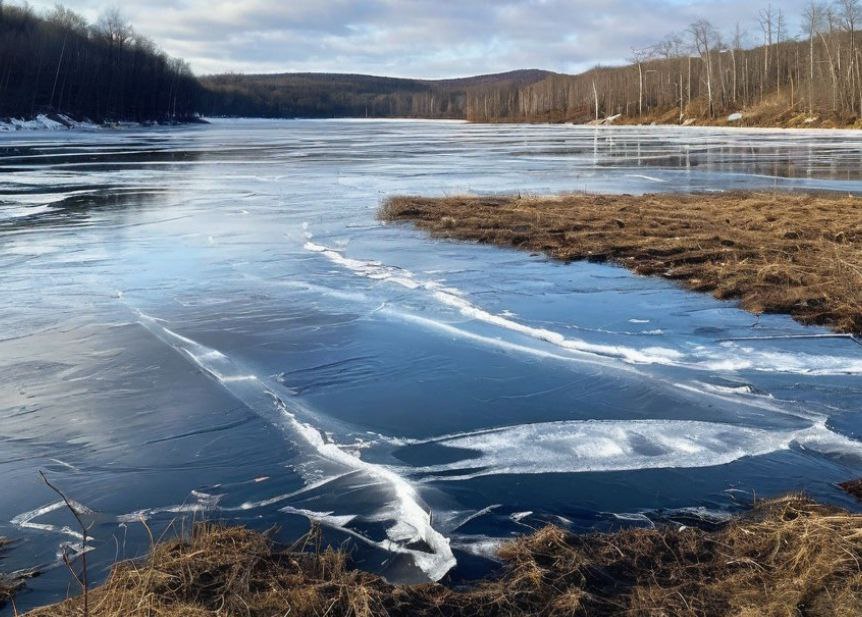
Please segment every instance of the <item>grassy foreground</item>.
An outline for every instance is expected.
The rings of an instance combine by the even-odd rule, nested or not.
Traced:
[[[560,260],[614,261],[639,273],[671,278],[694,290],[711,292],[720,299],[739,299],[743,308],[753,312],[788,313],[802,323],[826,325],[842,333],[862,334],[862,198],[840,195],[735,192],[700,194],[601,195],[575,194],[547,197],[457,197],[429,198],[401,196],[388,199],[380,209],[379,218],[389,221],[409,221],[439,237],[476,241],[543,252]]]
[[[90,591],[89,614],[93,617],[192,617],[245,616],[249,617],[428,616],[581,615],[585,616],[702,617],[850,617],[862,614],[862,516],[812,502],[798,495],[759,503],[752,511],[714,532],[675,526],[576,536],[553,526],[504,545],[499,554],[505,563],[499,576],[460,590],[440,585],[392,586],[377,576],[352,569],[345,552],[302,550],[314,541],[288,549],[276,547],[267,536],[240,528],[198,525],[190,539],[156,545],[146,560],[117,564],[104,586]],[[83,614],[80,597],[32,612],[29,617],[79,617]]]

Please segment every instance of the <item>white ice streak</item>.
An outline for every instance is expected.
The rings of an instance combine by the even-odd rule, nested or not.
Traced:
[[[476,536],[465,536],[457,539],[454,543],[455,547],[464,552],[480,557],[494,561],[501,561],[499,554],[500,548],[510,539],[506,538],[495,538],[482,535]]]
[[[862,457],[862,444],[830,430],[821,422],[796,430],[770,430],[718,423],[681,420],[588,420],[552,422],[520,425],[443,437],[419,443],[433,443],[475,452],[475,457],[450,463],[412,468],[415,473],[433,474],[429,479],[463,480],[486,475],[596,472],[646,469],[706,467],[726,464],[745,457],[764,455],[796,446],[828,455]]]
[[[594,344],[578,339],[568,338],[561,334],[547,329],[534,327],[521,323],[501,314],[494,314],[475,305],[463,296],[459,290],[446,287],[437,282],[417,279],[411,272],[372,261],[362,261],[346,257],[336,251],[312,242],[305,242],[305,249],[322,254],[334,263],[368,279],[384,281],[410,289],[423,289],[429,291],[438,302],[456,310],[464,316],[515,332],[540,341],[546,342],[571,352],[617,358],[631,364],[672,364],[682,356],[679,352],[671,349],[656,347],[638,349],[622,346]]]
[[[326,438],[320,430],[298,418],[274,391],[252,375],[239,374],[233,375],[226,374],[226,369],[236,370],[232,362],[223,354],[177,333],[158,323],[156,319],[139,312],[142,325],[163,341],[168,342],[227,388],[231,388],[234,382],[252,382],[256,396],[270,398],[293,433],[297,436],[321,458],[347,470],[363,473],[377,484],[387,486],[392,495],[387,511],[380,514],[380,520],[391,519],[395,522],[387,531],[389,542],[386,547],[389,551],[409,554],[417,565],[432,580],[440,580],[456,563],[447,539],[432,527],[430,515],[412,484],[393,470],[365,461]],[[422,541],[432,552],[408,549],[400,545]],[[242,391],[233,393],[241,397]]]
[[[55,208],[49,204],[42,204],[44,205],[26,206],[28,205],[0,206],[0,221],[33,216],[53,211]]]
[[[663,179],[643,174],[628,174],[627,177],[641,179],[657,183],[666,183],[667,181]]]
[[[493,504],[471,513],[459,520],[452,521],[450,527],[450,531],[455,531],[463,527],[470,522],[491,513],[503,504]]]
[[[318,512],[310,510],[287,506],[279,510],[285,513],[303,516],[312,521],[317,522],[323,525],[339,529],[344,529],[352,520],[356,518],[355,515],[335,515],[334,512]]]
[[[69,507],[61,500],[15,516],[10,522],[14,526],[23,529],[31,529],[61,534],[83,541],[83,535],[79,532],[67,526],[62,526],[44,523],[33,522],[39,518],[55,511]],[[84,505],[71,499],[70,503],[79,515],[94,515],[93,511]]]
[[[700,366],[706,370],[723,371],[754,370],[762,372],[792,373],[816,376],[831,375],[862,375],[862,356],[857,357],[825,355],[815,355],[801,352],[769,351],[762,351],[750,346],[740,345],[731,341],[724,341],[716,348],[697,347],[694,351],[701,359]]]
[[[247,501],[242,503],[239,507],[235,508],[226,507],[221,509],[226,511],[237,510],[250,510],[259,508],[269,506],[312,491],[334,482],[354,473],[356,471],[352,471],[337,475],[324,478],[315,482],[309,483],[299,490],[265,499],[256,501]]]
[[[384,515],[395,520],[395,524],[387,530],[387,534],[393,545],[389,546],[389,550],[400,549],[400,544],[407,544],[417,541],[424,541],[434,552],[409,551],[418,567],[424,571],[432,580],[440,580],[456,563],[450,547],[448,539],[444,537],[431,526],[430,512],[425,510],[414,487],[406,480],[391,469],[364,461],[354,455],[343,450],[336,444],[325,441],[320,431],[288,414],[295,428],[318,453],[328,460],[356,469],[364,471],[376,479],[389,485],[394,492],[395,497],[391,505],[392,510]]]
[[[736,386],[711,384],[706,382],[696,381],[685,383],[667,381],[668,384],[680,390],[693,393],[699,397],[708,397],[735,405],[741,404],[753,408],[765,410],[777,414],[795,417],[817,423],[825,422],[827,417],[820,413],[812,411],[790,401],[776,400],[772,394],[756,392],[753,387],[747,384],[741,384]]]
[[[463,316],[514,332],[552,345],[581,357],[590,356],[616,359],[628,364],[659,364],[700,370],[733,372],[745,370],[813,375],[862,375],[862,357],[766,351],[725,341],[716,347],[692,346],[684,351],[663,347],[652,346],[641,348],[593,343],[580,339],[570,338],[549,329],[531,326],[512,319],[506,313],[498,314],[492,313],[474,304],[459,290],[445,286],[436,281],[419,279],[410,271],[373,261],[365,261],[347,257],[333,249],[309,241],[304,244],[305,249],[323,255],[333,263],[365,278],[396,285],[412,290],[426,290],[441,304],[457,311]],[[513,344],[512,349],[523,351],[527,346]],[[630,319],[631,323],[645,323],[649,320]],[[464,336],[466,331],[458,330],[459,335]],[[433,325],[426,320],[424,325]]]
[[[640,513],[611,513],[611,515],[614,519],[630,522],[643,523],[651,527],[655,526],[654,522],[646,514]]]

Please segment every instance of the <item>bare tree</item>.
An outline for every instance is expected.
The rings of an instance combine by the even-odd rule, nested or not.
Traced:
[[[739,22],[736,22],[735,27],[732,44],[730,48],[731,52],[733,72],[733,83],[732,87],[733,93],[733,100],[736,105],[738,98],[738,79],[737,56],[742,50],[742,42],[743,34]]]
[[[769,74],[770,58],[773,42],[773,35],[775,16],[771,2],[767,8],[760,11],[759,20],[764,39],[764,46],[763,44],[764,56],[763,75],[761,81],[761,98],[764,96]]]
[[[644,82],[644,78],[643,63],[651,57],[653,53],[653,48],[646,48],[642,49],[633,49],[633,63],[637,65],[639,82],[638,95],[638,114],[641,118],[643,114]]]
[[[131,25],[118,8],[112,7],[104,12],[99,19],[97,25],[98,32],[111,44],[121,48],[133,37],[133,29]]]
[[[855,42],[855,37],[858,23],[862,17],[862,7],[860,7],[860,0],[837,0],[837,16],[842,26],[849,35],[849,47],[847,67],[847,76],[849,84],[849,96],[851,108],[855,106],[856,94],[859,90],[859,100],[860,113],[862,113],[862,76],[860,72]]]
[[[837,0],[838,17],[843,25],[850,35],[851,54],[855,46],[855,34],[859,21],[862,16],[862,6],[860,6],[860,0]]]
[[[803,15],[805,34],[808,38],[809,56],[809,67],[808,100],[809,114],[814,114],[814,104],[815,60],[815,48],[816,38],[824,27],[826,11],[825,7],[822,3],[815,0],[810,0],[809,4],[804,8]]]
[[[708,20],[699,20],[691,25],[689,30],[693,38],[694,46],[701,58],[705,66],[707,90],[708,115],[713,118],[713,94],[712,71],[712,53],[717,37],[717,32],[714,26]]]

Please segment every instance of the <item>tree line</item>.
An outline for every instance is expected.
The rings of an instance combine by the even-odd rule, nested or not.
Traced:
[[[206,89],[202,106],[205,114],[213,116],[303,117],[321,118],[332,117],[399,117],[453,119],[465,119],[467,111],[468,93],[479,88],[518,88],[539,81],[552,73],[538,70],[519,70],[500,74],[445,80],[421,80],[345,74],[303,73],[256,75],[226,74],[203,77],[202,82]]]
[[[803,27],[793,35],[789,32],[790,16],[779,6],[770,4],[760,11],[757,21],[722,32],[707,20],[700,20],[646,48],[632,50],[628,66],[598,67],[576,76],[534,71],[464,80],[437,81],[399,80],[364,76],[305,74],[273,75],[221,75],[203,79],[207,90],[205,109],[213,115],[258,115],[274,117],[326,117],[337,116],[461,118],[479,122],[523,121],[530,122],[585,121],[619,115],[630,121],[684,122],[695,119],[711,121],[745,109],[747,115],[763,115],[765,124],[808,123],[852,124],[862,116],[862,44],[858,32],[862,18],[862,0],[838,0],[832,3],[811,0],[798,17]]]
[[[38,15],[27,5],[11,5],[0,0],[0,117],[32,117],[40,113],[56,112],[97,121],[178,121],[190,119],[199,111],[202,88],[184,61],[167,56],[148,39],[138,34],[116,9],[108,11],[94,24],[89,24],[83,17],[59,5],[46,15]]]
[[[785,121],[852,124],[862,117],[862,45],[858,31],[862,22],[862,0],[809,1],[801,15],[802,29],[791,36],[788,15],[778,5],[766,5],[756,21],[723,33],[705,19],[644,49],[632,49],[628,66],[598,67],[577,76],[530,70],[452,80],[416,80],[357,75],[297,74],[265,75],[215,75],[197,79],[182,60],[171,58],[135,30],[116,10],[106,12],[95,24],[60,6],[40,17],[27,7],[0,2],[0,117],[27,116],[54,111],[95,120],[185,120],[197,115],[281,117],[401,117],[466,119],[481,122],[520,121],[583,121],[621,115],[630,121],[686,122],[695,119],[717,120],[738,111],[765,114],[765,123],[781,124]]]
[[[771,118],[805,116],[802,122],[829,119],[841,124],[853,123],[862,116],[862,50],[858,30],[862,21],[861,0],[839,0],[833,3],[809,1],[802,14],[803,30],[793,37],[788,34],[788,14],[771,4],[760,12],[758,21],[747,30],[739,23],[732,32],[721,33],[710,21],[699,20],[684,31],[670,35],[647,49],[632,49],[630,65],[622,67],[599,67],[577,76],[555,75],[521,88],[487,88],[469,92],[465,117],[475,121],[582,121],[621,114],[627,118],[680,121],[690,118],[714,118],[746,109],[769,114]]]

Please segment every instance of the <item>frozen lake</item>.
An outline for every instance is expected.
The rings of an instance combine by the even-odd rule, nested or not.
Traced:
[[[332,542],[350,541],[360,565],[400,581],[472,577],[494,566],[488,557],[499,540],[551,522],[577,529],[607,529],[668,519],[709,524],[761,497],[799,490],[847,507],[856,507],[833,484],[862,475],[862,347],[849,339],[797,337],[828,333],[781,316],[756,317],[726,303],[608,265],[551,263],[541,256],[485,246],[435,241],[407,227],[380,224],[374,217],[382,198],[394,194],[711,191],[733,189],[812,189],[862,193],[862,133],[500,125],[413,121],[248,121],[169,129],[0,134],[0,534],[21,540],[5,561],[6,569],[56,562],[58,552],[79,542],[69,516],[37,476],[40,469],[91,511],[95,576],[118,557],[138,555],[148,546],[144,520],[156,533],[200,519],[226,520],[262,529],[278,524],[285,539],[302,534],[311,518],[322,522]],[[66,596],[70,576],[61,566],[34,580],[19,598],[19,609]]]

